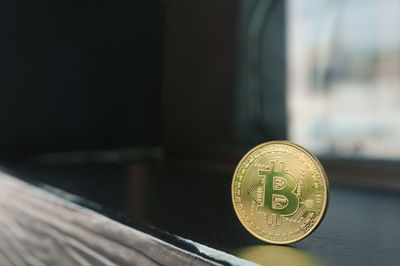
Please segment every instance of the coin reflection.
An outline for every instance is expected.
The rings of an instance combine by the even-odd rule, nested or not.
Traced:
[[[284,246],[260,245],[258,246],[252,246],[241,249],[236,252],[236,256],[257,263],[261,265],[277,265],[284,266],[288,265],[293,266],[315,266],[326,265],[318,258],[302,250],[296,248]]]

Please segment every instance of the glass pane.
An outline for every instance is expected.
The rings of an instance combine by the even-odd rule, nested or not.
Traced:
[[[338,157],[400,159],[400,1],[396,0],[375,1],[369,0],[360,1],[354,0],[346,1],[324,0],[289,0],[287,6],[288,76],[287,97],[289,138],[318,154]]]

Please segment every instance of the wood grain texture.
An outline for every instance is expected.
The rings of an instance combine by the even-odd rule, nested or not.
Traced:
[[[15,178],[5,173],[0,173],[0,265],[151,265],[208,265],[216,263],[188,252],[134,229],[118,223],[93,211],[89,210]]]

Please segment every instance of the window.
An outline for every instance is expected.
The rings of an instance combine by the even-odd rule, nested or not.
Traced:
[[[354,0],[346,1],[324,0],[289,0],[286,7],[287,35],[287,82],[286,101],[288,120],[288,137],[319,155],[326,155],[335,157],[352,158],[400,159],[400,2],[396,0],[377,1],[373,0],[360,1]]]

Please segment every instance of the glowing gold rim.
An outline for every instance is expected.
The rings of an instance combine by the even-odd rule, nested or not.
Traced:
[[[287,244],[294,243],[303,239],[309,235],[316,230],[325,216],[327,208],[329,201],[329,185],[327,176],[324,169],[322,165],[317,158],[305,149],[298,145],[288,141],[270,141],[258,145],[253,148],[245,154],[238,164],[236,168],[234,173],[232,182],[231,189],[232,200],[235,212],[239,220],[249,233],[263,241],[272,244],[280,244],[282,245]],[[264,238],[260,236],[251,230],[245,223],[242,219],[239,212],[236,207],[234,196],[234,190],[235,178],[240,167],[245,159],[253,152],[257,149],[264,146],[273,144],[281,144],[291,146],[300,150],[306,154],[318,166],[320,174],[323,178],[326,187],[325,192],[326,199],[323,203],[321,214],[319,218],[307,233],[295,239],[288,241],[275,241]]]

